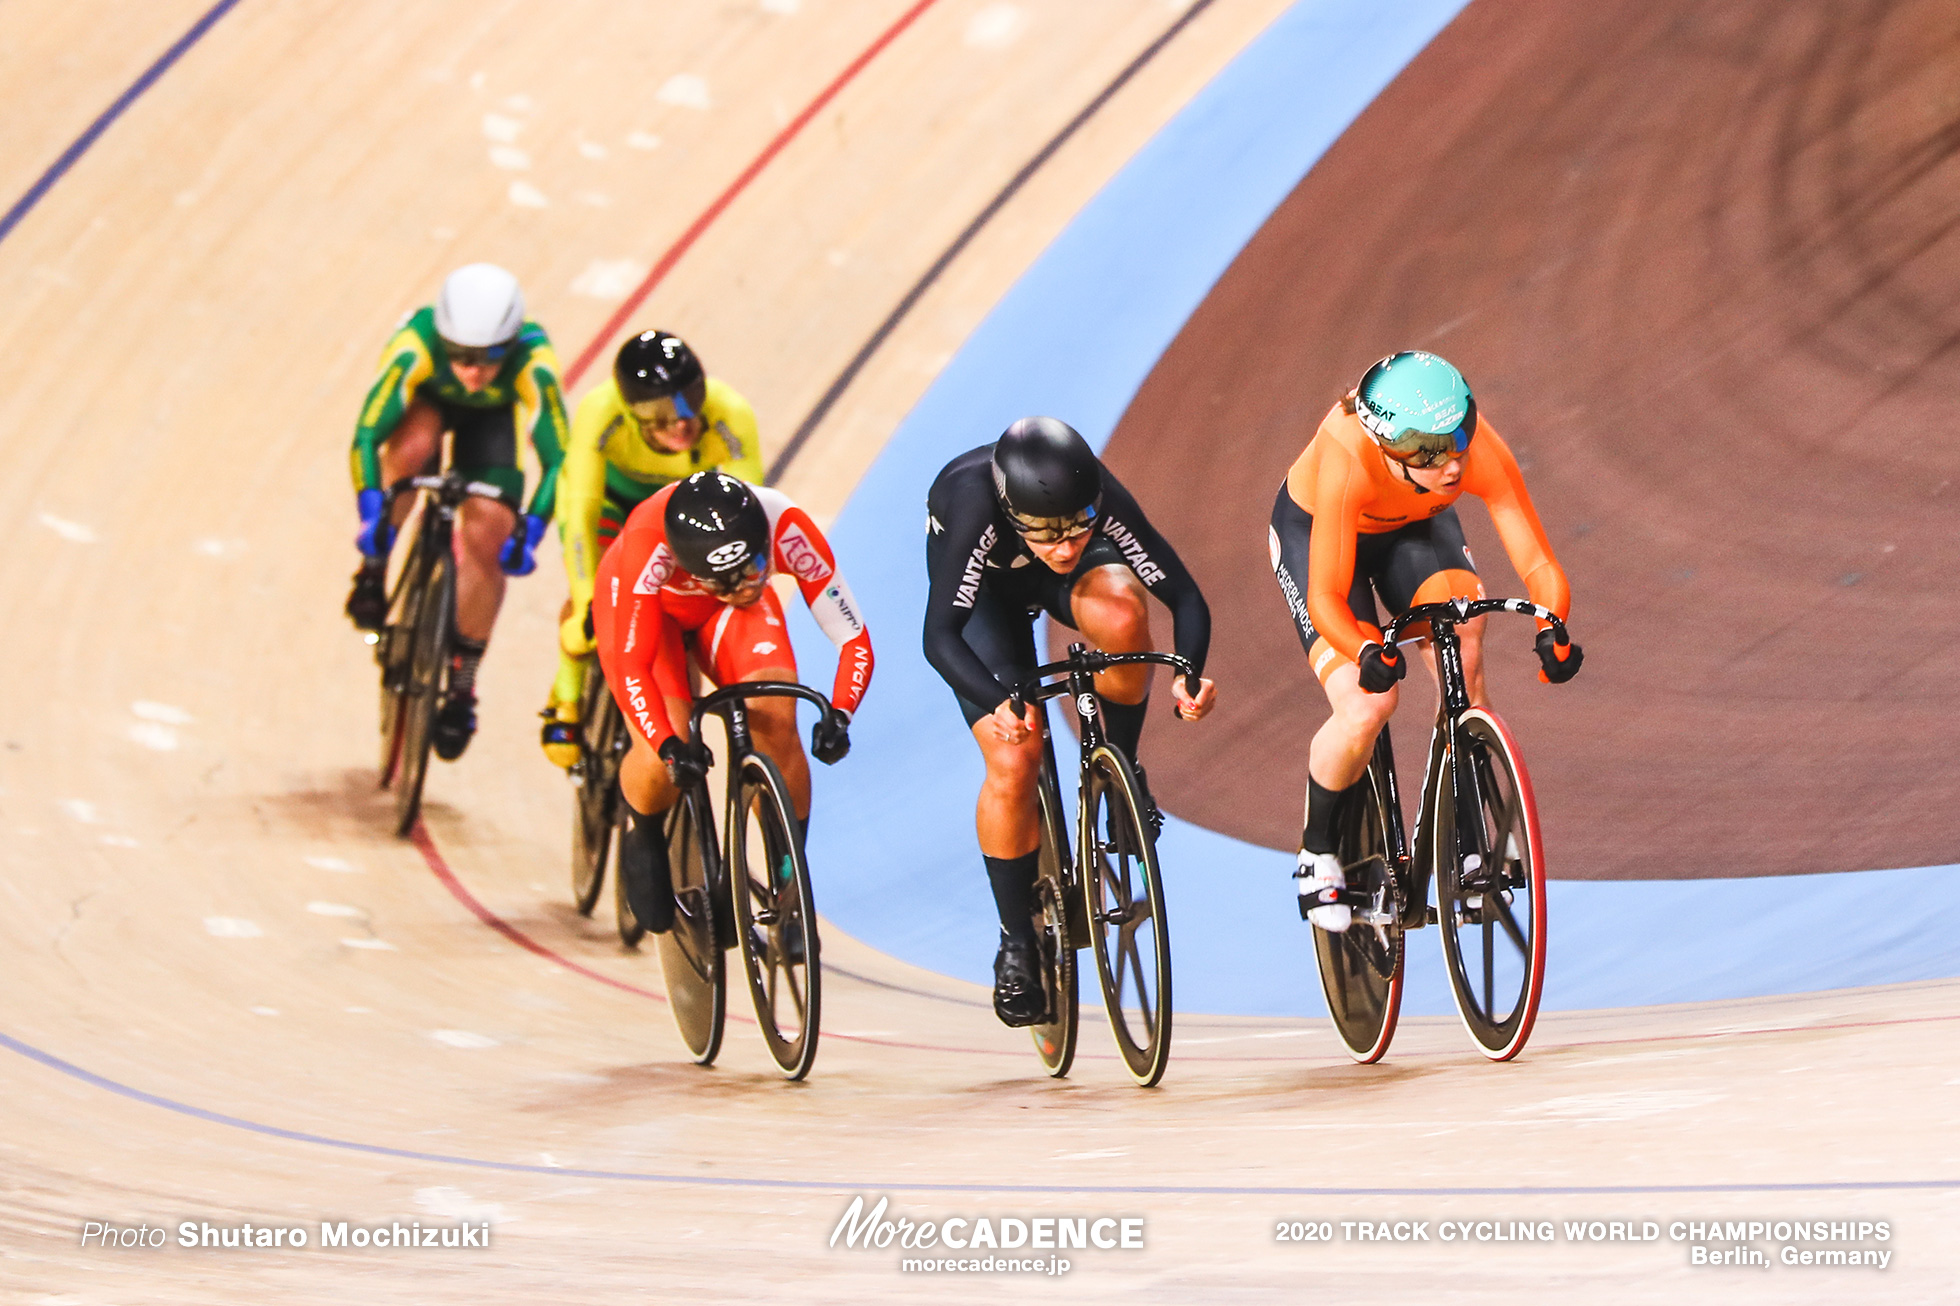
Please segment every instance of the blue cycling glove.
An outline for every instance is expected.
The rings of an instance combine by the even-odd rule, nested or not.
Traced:
[[[391,540],[391,530],[382,519],[387,497],[380,488],[369,488],[358,491],[357,505],[362,525],[356,539],[357,547],[363,555],[370,559],[381,559],[387,554]]]
[[[522,516],[521,531],[514,531],[503,547],[501,558],[502,569],[509,575],[524,576],[531,574],[536,567],[535,552],[543,537],[547,524],[547,518],[527,513]]]

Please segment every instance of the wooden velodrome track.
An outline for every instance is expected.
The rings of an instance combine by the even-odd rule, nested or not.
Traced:
[[[532,712],[550,674],[557,559],[512,589],[484,675],[485,727],[464,761],[431,776],[424,846],[391,840],[372,780],[372,667],[338,611],[351,561],[345,437],[383,334],[457,262],[489,257],[517,269],[568,365],[682,234],[863,53],[874,54],[681,255],[633,321],[677,328],[756,403],[773,454],[901,297],[1025,163],[1183,12],[1171,3],[857,0],[681,5],[350,5],[242,0],[146,91],[0,241],[1,504],[14,531],[0,566],[8,711],[0,757],[0,1036],[0,1294],[25,1302],[813,1300],[1216,1299],[1574,1296],[1600,1300],[1950,1300],[1956,1287],[1955,985],[1928,984],[1686,1008],[1547,1016],[1523,1062],[1486,1067],[1450,1021],[1409,1021],[1387,1066],[1351,1068],[1320,1023],[1183,1018],[1171,1076],[1158,1092],[1131,1089],[1093,1028],[1069,1083],[1043,1081],[1024,1038],[996,1025],[982,994],[829,935],[825,1049],[810,1083],[781,1085],[739,1020],[715,1071],[687,1063],[658,993],[657,968],[565,902],[566,789],[537,756]],[[969,244],[813,434],[785,487],[829,514],[947,354],[1096,187],[1284,5],[1278,0],[1219,0],[1182,29]],[[134,8],[86,2],[0,6],[0,196],[18,196],[206,10],[174,0]],[[1682,1243],[1279,1246],[1278,1220],[1887,1219],[1887,1270],[1691,1270]],[[1078,1253],[1068,1276],[901,1274],[898,1253],[826,1246],[843,1207],[860,1192],[914,1217],[1144,1216],[1145,1250]],[[301,1225],[492,1221],[489,1250],[104,1250],[79,1246],[85,1222]]]

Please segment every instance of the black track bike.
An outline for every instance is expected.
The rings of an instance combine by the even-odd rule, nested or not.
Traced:
[[[1155,809],[1138,774],[1121,751],[1106,741],[1094,673],[1120,665],[1161,664],[1185,675],[1187,691],[1198,693],[1196,670],[1184,658],[1162,653],[1106,653],[1075,643],[1066,660],[1037,667],[1010,698],[1014,708],[1067,694],[1080,724],[1080,765],[1073,855],[1064,816],[1053,741],[1044,724],[1044,756],[1038,784],[1040,836],[1034,915],[1047,1001],[1044,1020],[1030,1029],[1039,1055],[1051,1077],[1067,1075],[1076,1049],[1079,1017],[1075,951],[1091,946],[1112,1032],[1129,1073],[1141,1087],[1158,1083],[1167,1066],[1172,1026],[1171,965],[1167,920],[1156,848]]]
[[[1456,626],[1500,610],[1549,621],[1561,646],[1568,641],[1564,625],[1550,611],[1523,600],[1458,599],[1414,607],[1389,624],[1382,642],[1390,648],[1405,627],[1427,622],[1440,673],[1442,699],[1431,741],[1412,846],[1405,833],[1389,730],[1379,733],[1368,769],[1339,821],[1337,850],[1348,886],[1339,897],[1352,908],[1352,925],[1342,934],[1312,929],[1323,990],[1337,1030],[1354,1060],[1369,1064],[1383,1057],[1394,1034],[1403,989],[1406,934],[1431,923],[1439,926],[1449,980],[1464,1026],[1483,1055],[1498,1062],[1518,1056],[1532,1031],[1543,989],[1546,951],[1545,873],[1538,815],[1528,774],[1512,734],[1492,711],[1469,704]]]
[[[456,514],[461,504],[471,497],[502,499],[502,490],[491,484],[469,481],[454,473],[403,478],[388,489],[382,520],[393,521],[393,507],[402,494],[415,493],[422,497],[389,554],[387,586],[388,608],[384,626],[371,637],[380,671],[380,786],[394,788],[397,835],[408,836],[418,817],[431,748],[433,721],[445,694],[455,638],[456,566],[453,545]]]
[[[691,738],[700,739],[703,720],[711,712],[724,720],[730,744],[722,837],[718,842],[707,779],[684,788],[667,817],[666,832],[675,899],[674,921],[659,948],[670,1003],[683,1039],[699,1064],[711,1064],[720,1049],[726,1005],[725,950],[737,947],[765,1044],[784,1077],[798,1081],[808,1074],[816,1055],[821,1008],[821,974],[817,920],[802,833],[784,779],[773,761],[754,748],[745,705],[750,698],[798,697],[828,712],[826,696],[797,682],[760,681],[731,684],[697,699],[690,718]]]

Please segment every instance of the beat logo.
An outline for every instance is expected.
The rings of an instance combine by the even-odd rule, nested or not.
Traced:
[[[811,585],[821,583],[833,574],[833,570],[799,527],[792,524],[784,528],[778,540],[778,548],[790,572]]]
[[[747,558],[750,550],[747,541],[736,540],[717,547],[708,553],[707,560],[712,567],[718,570],[729,568]]]

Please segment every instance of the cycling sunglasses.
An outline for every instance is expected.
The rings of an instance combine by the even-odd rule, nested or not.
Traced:
[[[1095,529],[1098,516],[1098,504],[1091,504],[1075,514],[1065,517],[1038,517],[1019,513],[1009,508],[1008,515],[1011,524],[1025,542],[1037,544],[1059,543],[1091,533]]]
[[[763,578],[762,558],[758,555],[751,557],[741,569],[721,574],[695,577],[701,586],[717,597],[726,599],[753,585]]]
[[[1462,421],[1450,431],[1431,432],[1408,428],[1393,429],[1364,402],[1356,404],[1356,414],[1387,456],[1407,466],[1422,469],[1440,467],[1465,454],[1475,434],[1477,423],[1476,407],[1473,399],[1468,405]]]
[[[507,342],[486,346],[464,346],[444,341],[451,366],[474,367],[501,365],[512,344]]]
[[[669,396],[628,404],[629,409],[643,426],[653,429],[663,429],[674,425],[683,420],[695,419],[699,414],[688,401],[684,393],[678,392]]]

